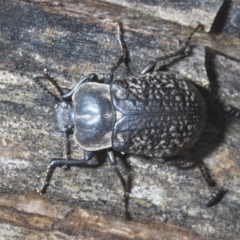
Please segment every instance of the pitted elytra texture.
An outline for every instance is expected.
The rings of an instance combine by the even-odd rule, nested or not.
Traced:
[[[149,155],[160,157],[175,155],[187,148],[195,142],[204,128],[206,117],[206,111],[204,102],[201,96],[194,86],[190,82],[180,79],[169,73],[158,72],[138,77],[133,77],[125,79],[117,79],[111,85],[111,94],[113,103],[116,110],[122,113],[121,118],[117,121],[113,130],[113,148],[118,151]]]

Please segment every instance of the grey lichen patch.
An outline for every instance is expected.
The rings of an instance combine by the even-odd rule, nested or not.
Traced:
[[[50,42],[60,40],[63,38],[67,37],[67,36],[72,33],[65,30],[66,29],[62,30],[58,28],[55,28],[51,26],[44,27],[46,28],[35,30],[37,29],[28,29],[28,33],[31,34],[32,38],[32,40],[36,40],[38,41],[52,43]]]
[[[153,183],[149,182],[149,178],[147,181],[146,177],[143,182],[143,180],[139,181],[139,180],[134,181],[134,185],[131,191],[130,197],[133,198],[142,199],[143,201],[147,201],[151,202],[151,203],[159,206],[164,204],[164,199],[166,196],[165,190],[161,188]]]
[[[26,76],[18,74],[8,70],[1,70],[0,73],[0,89],[4,90],[5,88],[7,92],[7,86],[11,85],[22,84],[26,84],[27,81],[29,81],[29,78]]]

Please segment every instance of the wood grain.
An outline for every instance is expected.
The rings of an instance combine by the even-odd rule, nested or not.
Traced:
[[[240,109],[239,78],[240,73],[239,62],[233,58],[234,44],[222,45],[218,52],[231,52],[220,56],[209,43],[206,53],[202,45],[195,46],[196,43],[207,42],[219,47],[218,39],[200,31],[195,35],[188,56],[173,62],[164,62],[166,69],[193,81],[198,85],[207,87],[210,81],[211,91],[202,90],[209,109],[209,120],[203,135],[194,147],[179,157],[186,165],[198,160],[203,160],[220,186],[225,187],[228,191],[222,202],[212,208],[205,208],[204,201],[211,192],[197,168],[183,169],[184,165],[172,166],[182,161],[175,161],[165,164],[142,157],[128,156],[121,161],[119,154],[119,166],[125,177],[130,172],[132,179],[129,209],[133,220],[129,222],[124,221],[121,201],[123,193],[120,183],[108,163],[104,151],[99,152],[97,161],[92,161],[93,167],[73,168],[69,170],[57,169],[46,194],[40,197],[36,192],[43,181],[46,168],[52,158],[62,156],[62,135],[55,129],[53,108],[56,103],[32,81],[32,77],[40,75],[47,68],[49,73],[65,91],[72,88],[84,75],[94,72],[103,78],[116,60],[119,53],[115,20],[120,19],[121,8],[88,1],[72,2],[64,9],[64,3],[53,4],[49,1],[35,2],[1,1],[0,20],[1,37],[0,42],[0,171],[1,176],[0,187],[0,201],[1,237],[11,239],[32,237],[67,239],[224,239],[238,239],[240,230],[239,225],[240,143],[239,138],[240,120],[227,116],[223,109],[224,104],[231,104]],[[117,71],[116,75],[125,76],[139,73],[149,60],[179,48],[192,30],[181,26],[148,16],[136,17],[133,10],[125,9],[123,25],[125,42],[129,51],[131,73],[124,65]],[[79,159],[82,155],[82,150],[72,141],[72,156]],[[111,17],[119,12],[115,18]]]

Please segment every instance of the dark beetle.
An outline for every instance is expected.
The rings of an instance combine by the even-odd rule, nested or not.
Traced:
[[[157,72],[137,77],[131,77],[124,79],[118,79],[109,84],[102,84],[93,82],[85,83],[77,87],[72,96],[73,108],[64,101],[56,110],[57,116],[57,124],[62,132],[74,126],[74,140],[79,144],[82,149],[89,151],[94,151],[109,148],[122,152],[140,154],[156,157],[166,157],[176,155],[188,148],[198,139],[205,125],[206,115],[206,110],[204,102],[200,94],[191,83],[181,79],[176,79],[176,76],[170,74]],[[97,80],[97,75],[89,75],[92,79]]]
[[[111,70],[106,76],[105,83],[100,83],[96,74],[90,74],[85,77],[69,92],[65,94],[56,86],[52,78],[46,74],[42,76],[49,80],[54,87],[56,93],[54,96],[61,103],[55,108],[57,125],[60,131],[67,133],[74,127],[74,139],[84,151],[84,156],[82,160],[68,159],[53,159],[48,169],[45,181],[39,192],[44,193],[48,184],[53,171],[58,166],[80,166],[94,157],[94,152],[103,149],[107,149],[108,157],[124,188],[125,196],[125,216],[128,217],[127,204],[127,195],[129,191],[126,182],[117,167],[117,162],[114,155],[114,150],[119,152],[139,154],[159,158],[172,156],[176,155],[190,147],[198,139],[204,128],[206,121],[206,109],[204,101],[202,97],[193,84],[186,80],[179,78],[172,74],[161,72],[153,72],[154,67],[158,61],[184,54],[192,36],[196,30],[202,26],[200,25],[192,32],[183,48],[175,52],[151,61],[138,77],[129,77],[125,79],[117,79],[113,81],[113,73],[126,58],[126,48],[122,38],[120,25],[118,22],[118,38],[121,48],[122,54]],[[40,78],[36,78],[38,84]],[[49,90],[40,85],[47,91]]]

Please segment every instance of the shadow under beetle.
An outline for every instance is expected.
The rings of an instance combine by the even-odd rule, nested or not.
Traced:
[[[177,155],[192,146],[199,138],[205,126],[206,120],[206,108],[205,103],[201,95],[196,88],[190,81],[179,78],[170,73],[154,71],[157,62],[180,55],[184,55],[185,51],[188,46],[193,35],[201,26],[200,24],[192,31],[185,44],[180,50],[158,58],[148,63],[139,76],[135,77],[133,76],[123,79],[119,78],[113,81],[114,72],[122,63],[126,61],[127,51],[122,36],[121,25],[117,21],[118,31],[118,40],[120,44],[121,51],[121,55],[116,63],[106,76],[104,83],[99,83],[97,75],[93,73],[86,76],[81,80],[77,84],[71,91],[65,94],[61,90],[50,76],[46,74],[40,77],[34,79],[41,87],[55,98],[59,103],[55,109],[56,123],[59,130],[67,136],[74,127],[73,135],[75,140],[84,151],[84,157],[79,160],[68,158],[66,153],[66,159],[57,158],[52,160],[48,168],[44,183],[38,192],[43,193],[45,192],[53,172],[56,167],[64,166],[68,167],[73,166],[81,167],[85,163],[94,157],[97,150],[106,149],[109,160],[122,184],[124,189],[124,200],[125,218],[130,219],[127,207],[128,195],[129,191],[128,186],[124,178],[118,169],[114,151],[125,153],[131,153],[144,155],[157,158],[168,157]],[[218,202],[222,193],[221,189],[214,192],[206,203],[207,206],[211,206]],[[54,89],[56,94],[51,92],[38,81],[42,78],[47,79]],[[204,168],[200,169],[209,185],[214,187],[214,181],[209,177]]]

